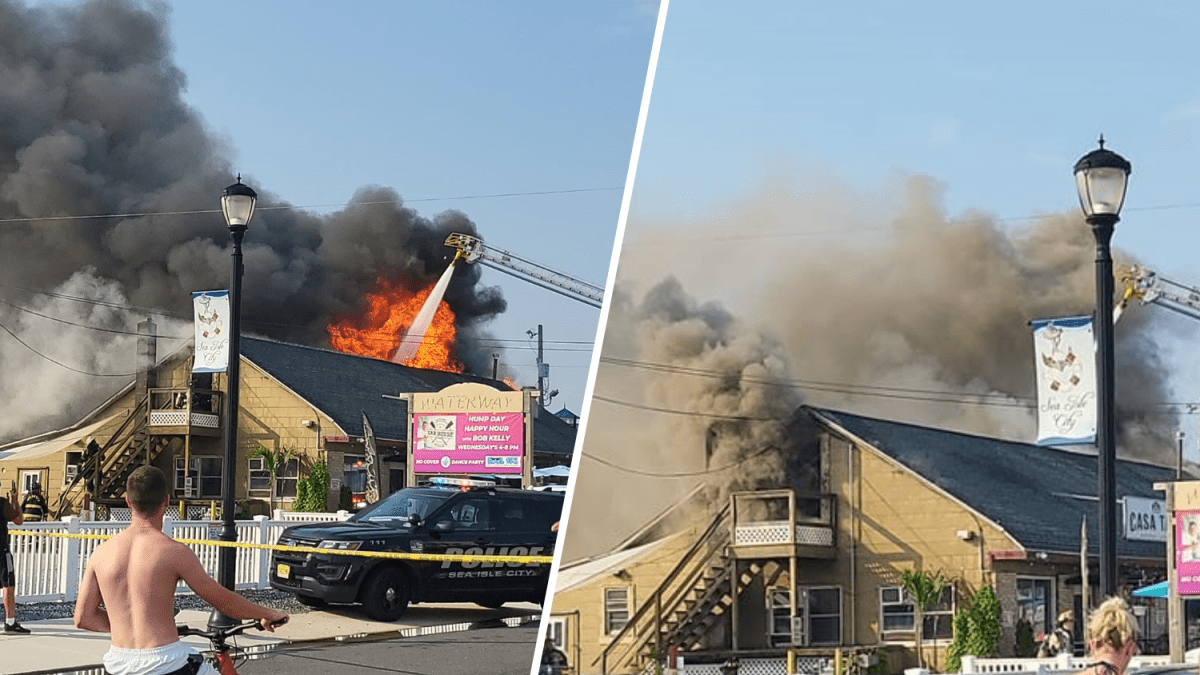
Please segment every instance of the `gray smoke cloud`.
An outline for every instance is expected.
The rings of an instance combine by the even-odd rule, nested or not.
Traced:
[[[0,296],[10,303],[0,310],[0,322],[50,357],[83,371],[120,373],[132,370],[134,350],[123,337],[50,323],[15,308],[43,307],[47,315],[87,322],[68,302],[44,294],[72,295],[86,278],[98,298],[177,316],[190,316],[192,291],[229,287],[229,236],[220,213],[192,213],[216,209],[222,189],[233,182],[229,150],[182,99],[187,77],[173,62],[165,4],[107,0],[32,9],[12,0],[0,0],[0,171]],[[412,290],[424,288],[444,270],[449,258],[442,242],[449,232],[479,233],[464,213],[451,210],[428,218],[407,207],[392,188],[362,187],[343,210],[323,216],[292,208],[250,177],[245,180],[259,192],[258,208],[244,244],[243,324],[247,333],[327,347],[327,323],[361,313],[363,299],[381,277],[400,281]],[[11,403],[0,425],[0,438],[10,438],[70,420],[79,405],[92,406],[115,389],[111,379],[85,376],[47,361],[10,341],[0,343],[0,389]],[[465,267],[456,273],[445,298],[458,319],[460,360],[475,372],[489,372],[492,349],[479,347],[483,323],[506,308],[499,289],[479,286],[479,268]],[[102,326],[132,331],[140,315],[114,311]],[[48,407],[16,394],[33,388],[57,403]],[[89,362],[85,354],[110,354],[112,363]],[[97,214],[154,214],[90,219]]]
[[[909,177],[885,195],[864,195],[830,183],[807,195],[775,184],[715,215],[662,223],[630,220],[616,285],[626,298],[611,309],[595,395],[672,411],[696,411],[690,416],[593,401],[583,450],[607,464],[585,459],[577,484],[565,559],[600,552],[706,480],[731,490],[755,481],[767,485],[778,475],[779,460],[763,457],[764,471],[737,478],[701,475],[706,442],[701,432],[715,420],[755,409],[785,421],[799,402],[867,415],[1031,442],[1035,435],[1032,319],[1089,315],[1094,305],[1094,239],[1079,215],[1050,214],[1020,224],[1004,223],[987,214],[970,212],[951,217],[943,211],[941,186],[926,177]],[[1176,420],[1154,404],[1171,400],[1169,365],[1162,358],[1164,337],[1196,331],[1196,325],[1153,306],[1126,310],[1116,328],[1118,449],[1119,455],[1173,464]],[[767,397],[713,394],[711,379],[629,366],[630,361],[662,363],[724,373],[719,355],[734,355],[744,364],[769,363],[769,379],[796,387],[772,386]],[[761,424],[752,430],[716,425],[741,442],[737,457],[771,443],[780,426]],[[694,472],[686,477],[653,477],[627,470],[668,474],[678,467]],[[584,515],[585,527],[574,526],[576,514],[607,514],[602,525]],[[1117,250],[1117,265],[1133,262]],[[793,457],[787,467],[796,480]]]
[[[598,371],[586,440],[575,486],[573,513],[581,514],[582,525],[571,524],[564,549],[564,561],[587,555],[628,534],[657,511],[685,496],[704,477],[714,486],[681,517],[703,516],[713,504],[723,504],[731,491],[780,480],[785,470],[783,455],[776,450],[782,443],[782,423],[801,402],[797,392],[785,383],[788,370],[781,345],[743,323],[717,303],[697,301],[686,292],[678,280],[669,277],[651,287],[640,300],[618,293],[612,301],[603,347],[603,365]]]

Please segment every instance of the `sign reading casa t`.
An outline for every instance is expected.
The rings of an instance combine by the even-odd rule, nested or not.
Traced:
[[[531,399],[529,392],[499,390],[481,384],[464,383],[453,385],[436,393],[412,393],[409,406],[410,486],[417,476],[438,475],[503,475],[522,476],[523,486],[531,483],[532,454]]]
[[[1124,535],[1126,539],[1137,540],[1166,542],[1168,529],[1171,522],[1166,509],[1165,500],[1125,496],[1124,501]]]

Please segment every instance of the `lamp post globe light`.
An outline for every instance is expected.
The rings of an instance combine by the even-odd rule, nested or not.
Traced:
[[[226,372],[224,455],[222,475],[222,526],[219,540],[232,543],[237,540],[234,490],[236,471],[239,393],[241,286],[243,272],[242,241],[254,211],[257,196],[254,190],[242,183],[239,175],[236,183],[224,189],[221,200],[223,213],[232,239],[232,260],[229,293],[230,312],[228,346],[229,361]],[[217,581],[226,588],[233,591],[236,579],[236,549],[230,545],[219,548]],[[229,626],[236,622],[215,610],[209,620],[209,626]]]
[[[1112,320],[1114,285],[1110,243],[1124,201],[1131,165],[1126,159],[1104,147],[1104,140],[1101,135],[1098,148],[1083,156],[1075,165],[1074,170],[1081,207],[1095,237],[1097,249],[1095,265],[1096,281],[1096,329],[1097,389],[1098,507],[1100,542],[1100,582],[1103,597],[1111,597],[1117,594],[1115,451],[1115,370],[1113,324]]]

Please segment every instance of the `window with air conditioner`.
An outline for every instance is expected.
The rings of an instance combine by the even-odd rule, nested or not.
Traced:
[[[840,587],[802,587],[797,589],[796,617],[791,616],[790,589],[786,587],[775,587],[767,590],[768,608],[770,615],[769,639],[773,646],[785,646],[836,645],[842,643],[841,626],[842,600]]]
[[[275,478],[275,491],[272,495],[271,484],[271,473],[267,458],[261,456],[248,458],[249,482],[249,496],[265,498],[295,498],[299,473],[299,459],[294,457],[288,458],[278,466]]]
[[[880,595],[881,631],[885,640],[911,639],[915,636],[916,608],[911,596],[902,586],[886,586],[879,589]],[[953,585],[948,584],[943,587],[941,595],[936,603],[923,614],[923,637],[927,639],[949,639],[953,637],[953,619],[955,607],[955,594]]]
[[[190,458],[188,470],[185,475],[183,458],[177,456],[175,466],[175,489],[177,493],[189,498],[213,499],[222,497],[222,474],[223,458],[217,457],[194,457]]]

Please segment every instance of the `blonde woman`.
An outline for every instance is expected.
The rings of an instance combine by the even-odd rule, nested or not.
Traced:
[[[1087,644],[1091,662],[1079,675],[1123,675],[1131,659],[1137,652],[1137,631],[1135,622],[1128,606],[1121,598],[1114,597],[1105,601],[1093,612],[1087,628]]]

